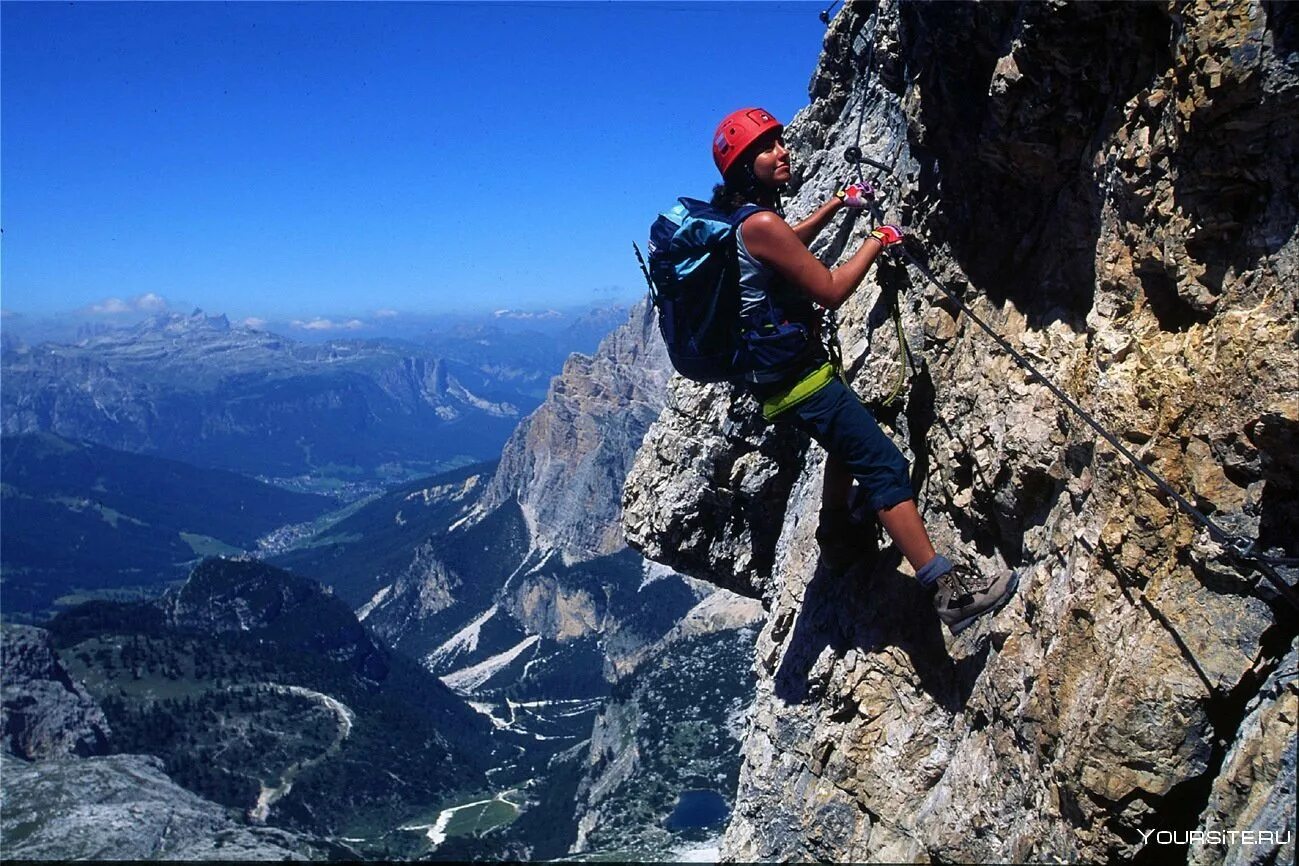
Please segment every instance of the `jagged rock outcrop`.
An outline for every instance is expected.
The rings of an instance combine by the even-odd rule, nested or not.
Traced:
[[[806,443],[782,429],[766,428],[757,405],[749,396],[729,389],[706,389],[679,377],[671,380],[666,410],[656,421],[636,458],[623,492],[624,526],[628,542],[650,559],[665,563],[685,574],[696,575],[741,594],[767,599],[774,590],[771,577],[784,509]]]
[[[572,354],[560,375],[553,380],[544,405],[521,423],[505,446],[498,469],[478,509],[485,514],[511,498],[517,498],[538,548],[561,551],[568,561],[579,561],[617,552],[625,547],[620,521],[621,485],[644,433],[661,410],[669,368],[663,343],[657,336],[653,308],[643,302],[632,309],[628,321],[603,340],[594,355]]]
[[[80,684],[73,682],[54,651],[47,631],[29,626],[5,625],[0,634],[0,652],[3,656],[2,703],[0,707],[0,751],[31,761],[69,756],[83,757],[107,753],[110,733],[109,724],[98,704]]]
[[[1208,805],[1201,816],[1198,832],[1204,833],[1207,843],[1190,851],[1188,862],[1197,866],[1214,863],[1253,864],[1295,862],[1294,830],[1296,791],[1296,762],[1299,758],[1299,689],[1295,688],[1299,670],[1299,650],[1293,641],[1290,651],[1249,704],[1248,711],[1225,758],[1221,773],[1214,781]],[[1242,842],[1245,833],[1254,833],[1253,845]]]
[[[1294,729],[1293,680],[1275,679],[1296,629],[1296,614],[1265,584],[1225,562],[1220,548],[1023,370],[915,266],[885,260],[840,313],[847,372],[860,394],[878,400],[891,391],[901,364],[887,309],[894,293],[916,363],[890,431],[911,460],[922,509],[937,545],[983,568],[1019,568],[1022,587],[1006,609],[955,639],[942,631],[898,558],[836,578],[818,568],[814,536],[823,454],[775,431],[753,427],[746,396],[676,381],[668,407],[647,436],[623,494],[629,542],[670,567],[762,599],[771,614],[757,644],[758,697],[724,856],[733,859],[1005,861],[1153,857],[1218,858],[1193,844],[1160,851],[1144,831],[1247,827],[1261,814],[1275,831],[1294,833],[1293,778],[1279,754]],[[833,20],[810,91],[812,102],[787,128],[797,174],[786,208],[795,219],[825,200],[848,171],[841,154],[853,144],[894,170],[878,178],[880,213],[838,218],[811,248],[831,265],[856,249],[873,221],[901,222],[922,265],[1218,524],[1294,556],[1299,412],[1297,177],[1299,173],[1299,13],[1287,4],[1249,2],[936,4],[852,3]],[[1269,855],[1236,842],[1220,850],[1232,862]]]

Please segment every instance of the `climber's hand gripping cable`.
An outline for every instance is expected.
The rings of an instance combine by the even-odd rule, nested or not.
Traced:
[[[880,242],[881,246],[886,249],[893,246],[900,244],[904,241],[904,234],[898,227],[890,224],[886,224],[877,227],[870,232],[870,236]]]
[[[860,181],[848,182],[834,195],[842,201],[845,207],[856,209],[863,209],[871,206],[876,192],[869,183]]]

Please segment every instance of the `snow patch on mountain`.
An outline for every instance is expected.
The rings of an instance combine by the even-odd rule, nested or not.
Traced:
[[[677,573],[670,568],[652,560],[645,559],[642,564],[643,576],[642,580],[636,591],[638,592],[643,591],[646,587],[660,580],[675,576]]]

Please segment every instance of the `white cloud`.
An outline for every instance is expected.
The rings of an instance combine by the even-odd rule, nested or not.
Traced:
[[[163,297],[154,293],[146,293],[134,298],[132,302],[136,310],[151,312],[160,312],[168,309],[168,303]]]
[[[99,314],[105,314],[109,315],[130,312],[132,308],[128,303],[119,298],[109,298],[97,304],[92,304],[89,311]]]
[[[506,308],[496,310],[493,314],[495,318],[520,320],[551,319],[560,318],[563,314],[556,310],[552,309],[541,311],[530,311],[514,310]]]
[[[381,309],[374,312],[375,318],[382,319],[394,318],[399,315],[398,311],[391,309]]]
[[[268,323],[266,319],[255,317],[249,317],[242,320],[241,324],[245,327],[252,329],[263,329]]]
[[[155,313],[164,312],[169,308],[169,304],[165,298],[155,293],[150,292],[139,295],[127,300],[115,297],[110,297],[98,303],[92,304],[87,308],[88,312],[100,315],[116,315],[130,313]]]
[[[292,326],[300,329],[320,331],[335,330],[355,330],[365,327],[364,322],[354,319],[344,322],[335,322],[326,318],[318,317],[308,321],[300,320],[291,321]]]
[[[329,330],[335,328],[334,324],[329,319],[317,318],[309,321],[295,320],[291,322],[292,327],[308,330]]]

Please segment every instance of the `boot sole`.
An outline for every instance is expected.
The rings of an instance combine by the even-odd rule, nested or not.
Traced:
[[[1001,610],[1010,600],[1017,590],[1020,578],[1019,572],[1016,570],[1003,596],[991,607],[948,626],[949,631],[953,636],[957,636],[981,617],[994,614]]]

